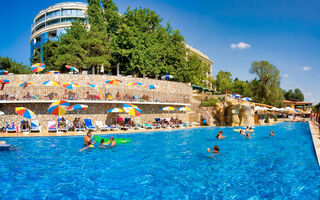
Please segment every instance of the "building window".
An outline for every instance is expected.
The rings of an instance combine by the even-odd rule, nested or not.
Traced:
[[[50,31],[48,34],[49,38],[56,37],[57,36],[57,32],[55,29],[54,31]]]
[[[76,16],[76,10],[74,8],[72,11],[72,16]]]
[[[67,12],[67,16],[70,16],[71,14],[71,10],[66,10]]]
[[[36,43],[40,42],[41,40],[41,36],[39,36],[34,39],[36,39]]]
[[[76,10],[77,15],[76,13],[77,16],[82,16],[82,11],[80,10]]]

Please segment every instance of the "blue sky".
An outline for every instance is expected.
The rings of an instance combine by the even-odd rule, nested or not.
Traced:
[[[153,9],[163,18],[164,22],[168,21],[175,29],[179,29],[189,44],[205,53],[214,61],[213,69],[214,75],[220,70],[230,71],[234,76],[244,80],[250,80],[255,77],[249,73],[250,64],[254,61],[266,60],[278,67],[281,73],[281,85],[284,90],[300,88],[305,95],[306,100],[315,103],[320,102],[320,69],[319,65],[320,57],[320,1],[314,0],[289,0],[285,1],[277,0],[264,1],[260,0],[205,0],[201,1],[181,0],[115,0],[121,14],[129,7],[134,8],[140,7]],[[2,2],[2,8],[0,13],[2,29],[0,33],[0,56],[8,56],[28,65],[30,48],[29,44],[30,30],[33,19],[37,13],[55,3],[64,2],[60,0],[45,1],[41,0],[17,0]]]

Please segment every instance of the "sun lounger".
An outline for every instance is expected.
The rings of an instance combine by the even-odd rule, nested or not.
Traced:
[[[134,128],[136,130],[140,130],[144,129],[142,125],[141,124],[137,124]]]
[[[115,125],[111,125],[111,127],[109,124],[108,127],[111,128],[109,129],[114,131],[119,130],[119,127]]]
[[[52,131],[56,132],[57,130],[57,126],[56,121],[48,121],[47,131],[50,132],[54,132]]]
[[[200,123],[196,122],[192,122],[192,125],[196,126],[200,126]]]
[[[92,120],[90,119],[84,119],[85,125],[88,131],[89,130],[94,131],[98,129],[92,124]]]
[[[41,133],[42,129],[40,125],[40,122],[37,120],[33,120],[35,121],[31,121],[31,125],[30,132],[37,132]]]
[[[85,127],[79,128],[75,126],[74,125],[74,129],[76,133],[79,132],[84,132],[85,131]]]
[[[14,132],[18,132],[17,131],[16,127],[13,121],[11,125],[10,126],[8,122],[6,122],[6,133],[12,132],[10,133]]]
[[[145,129],[154,129],[154,126],[150,124],[145,123],[144,126]]]
[[[107,125],[103,125],[103,122],[101,121],[95,121],[95,124],[99,131],[110,131],[110,129]]]

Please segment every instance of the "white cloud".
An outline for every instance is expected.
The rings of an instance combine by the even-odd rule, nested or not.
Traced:
[[[308,92],[307,94],[306,92],[306,96],[312,96],[312,93]]]
[[[307,71],[311,70],[311,67],[310,66],[305,66],[301,68],[305,71]]]
[[[232,43],[230,46],[232,49],[246,49],[251,47],[251,45],[243,42],[240,42],[237,44]]]
[[[282,75],[283,78],[288,78],[290,76],[287,74]]]

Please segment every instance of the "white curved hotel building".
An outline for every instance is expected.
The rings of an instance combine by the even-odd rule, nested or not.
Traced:
[[[46,9],[39,12],[34,19],[31,28],[31,39],[30,37],[31,58],[35,51],[35,50],[39,50],[42,58],[42,54],[43,44],[49,40],[56,41],[58,36],[65,33],[66,31],[65,29],[70,27],[72,22],[78,19],[82,20],[87,23],[87,16],[86,12],[87,8],[87,4],[80,2],[65,2],[63,3],[59,3],[51,6]]]

